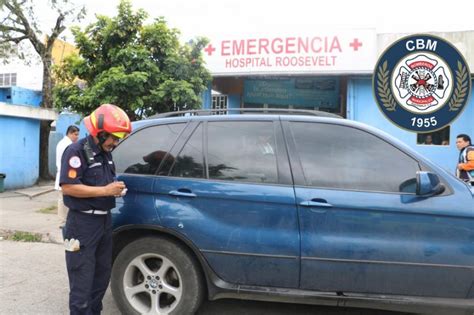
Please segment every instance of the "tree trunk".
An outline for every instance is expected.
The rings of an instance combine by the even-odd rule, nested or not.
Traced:
[[[43,57],[43,71],[42,98],[42,107],[45,108],[51,108],[53,107],[52,100],[52,84],[51,71],[52,59],[51,55],[47,55]]]
[[[39,175],[40,179],[45,180],[50,180],[54,178],[49,171],[49,161],[48,157],[49,149],[49,136],[51,128],[50,125],[52,121],[42,120],[40,123],[40,147],[39,158],[40,162]]]
[[[46,120],[42,120],[40,124],[40,141],[39,170],[39,175],[40,179],[46,180],[50,180],[53,178],[49,171],[49,161],[48,157],[49,149],[49,134],[51,129],[50,125],[52,121]],[[42,59],[43,63],[43,74],[42,97],[42,103],[41,107],[50,109],[53,107],[52,100],[52,89],[51,66],[52,62],[51,53],[45,55]]]

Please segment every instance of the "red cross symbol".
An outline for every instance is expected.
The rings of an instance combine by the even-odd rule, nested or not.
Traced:
[[[217,49],[213,47],[212,48],[212,44],[210,44],[203,50],[208,53],[209,56],[213,55],[211,54]]]
[[[353,48],[354,51],[358,51],[358,48],[362,46],[363,45],[362,42],[359,42],[358,38],[356,38],[348,45]]]

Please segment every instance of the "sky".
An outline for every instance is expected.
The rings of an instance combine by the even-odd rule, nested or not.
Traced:
[[[409,33],[463,31],[474,30],[474,18],[466,0],[439,0],[421,1],[405,0],[385,1],[363,0],[354,1],[346,0],[328,0],[324,1],[310,0],[204,0],[132,0],[133,9],[144,8],[152,18],[164,16],[170,26],[181,30],[181,40],[187,41],[198,36],[204,36],[209,38],[233,35],[248,35],[254,33],[262,34],[266,31],[281,32],[304,30],[322,30],[372,28],[378,33]],[[74,0],[77,5],[85,4],[88,15],[81,25],[87,25],[95,20],[94,14],[115,15],[119,0]],[[43,22],[53,26],[55,15],[50,16],[46,13],[41,13]],[[46,5],[47,1],[41,0],[35,3]]]

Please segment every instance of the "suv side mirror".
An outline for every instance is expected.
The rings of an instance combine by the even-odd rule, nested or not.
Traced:
[[[430,172],[422,171],[417,171],[416,176],[416,194],[419,196],[427,197],[439,194],[445,191],[445,187],[440,181],[439,177],[435,174]]]

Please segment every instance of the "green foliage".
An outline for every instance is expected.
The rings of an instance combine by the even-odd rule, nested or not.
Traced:
[[[184,45],[180,44],[178,30],[169,28],[164,18],[157,18],[150,24],[144,25],[147,15],[143,10],[133,11],[130,1],[122,0],[118,7],[118,15],[114,17],[98,16],[97,21],[82,30],[78,27],[72,28],[79,54],[68,58],[62,66],[55,68],[56,86],[54,90],[54,102],[57,109],[68,108],[87,115],[102,103],[113,103],[124,109],[132,120],[140,119],[156,113],[184,109],[195,109],[201,106],[201,93],[206,90],[211,77],[204,65],[201,52],[208,40],[199,38]]]
[[[8,240],[24,242],[40,242],[42,238],[41,235],[42,234],[27,232],[20,231],[16,231],[6,239],[8,239]]]
[[[57,212],[57,206],[53,206],[55,205],[39,209],[37,212],[39,213],[48,214],[56,214]]]

